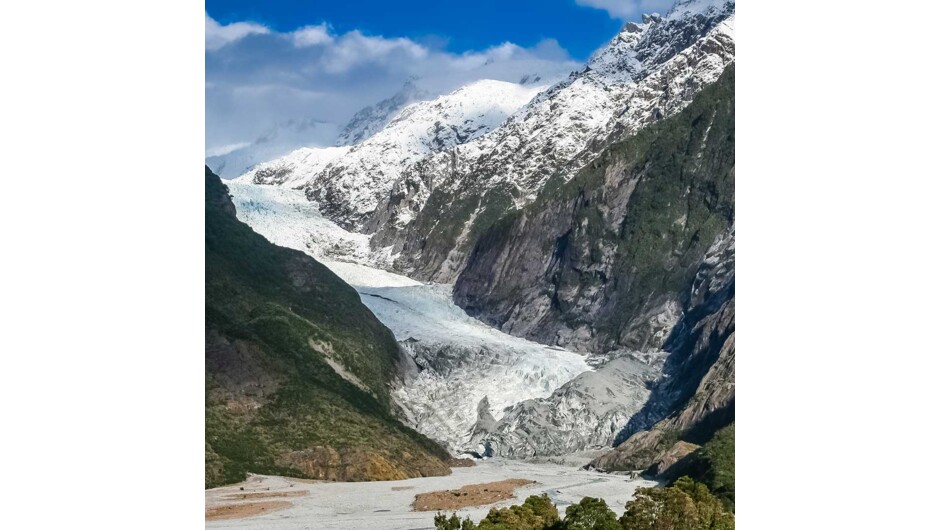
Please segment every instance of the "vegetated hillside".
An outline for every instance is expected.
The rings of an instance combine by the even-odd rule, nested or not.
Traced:
[[[206,167],[205,202],[206,288],[206,448],[206,487],[240,481],[250,472],[333,480],[380,480],[449,474],[446,450],[399,422],[393,414],[389,391],[405,359],[391,334],[360,301],[357,292],[321,264],[301,252],[275,246],[235,218],[235,208],[219,178]]]

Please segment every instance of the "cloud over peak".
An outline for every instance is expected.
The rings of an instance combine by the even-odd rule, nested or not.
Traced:
[[[644,13],[649,13],[658,12],[663,13],[669,10],[676,0],[574,0],[579,5],[596,8],[607,11],[610,17],[623,20],[633,19]]]
[[[340,127],[358,110],[392,95],[409,79],[417,79],[422,90],[433,96],[449,92],[467,83],[482,79],[490,79],[517,82],[525,75],[537,74],[543,79],[559,78],[580,67],[554,39],[545,39],[530,48],[507,42],[486,49],[452,53],[429,42],[420,43],[408,38],[369,35],[357,29],[339,34],[327,23],[305,26],[291,32],[277,32],[257,23],[243,22],[222,25],[206,16],[206,147],[212,149],[255,140],[261,132],[276,124],[295,119],[315,121]]]
[[[217,50],[228,44],[239,40],[249,35],[256,34],[266,34],[270,33],[270,29],[262,25],[251,22],[237,22],[225,25],[222,25],[207,15],[206,14],[205,41],[206,50]]]

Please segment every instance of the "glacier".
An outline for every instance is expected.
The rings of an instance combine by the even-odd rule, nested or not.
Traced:
[[[242,178],[227,183],[239,218],[274,244],[302,251],[319,260],[358,291],[363,302],[393,333],[405,351],[411,355],[419,369],[407,376],[394,395],[409,422],[422,433],[445,444],[455,454],[485,452],[485,443],[474,431],[482,415],[498,421],[515,406],[528,400],[549,398],[554,391],[583,373],[593,371],[585,355],[536,343],[503,333],[469,316],[451,300],[451,285],[419,282],[378,268],[389,263],[393,256],[370,250],[368,236],[346,230],[322,216],[301,190],[259,185]]]

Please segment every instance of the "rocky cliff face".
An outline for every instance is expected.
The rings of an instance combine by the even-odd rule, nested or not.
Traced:
[[[709,441],[717,431],[734,421],[735,378],[734,228],[719,237],[706,255],[693,281],[683,317],[671,334],[665,347],[672,352],[664,368],[666,375],[655,388],[641,411],[634,415],[615,439],[616,449],[594,460],[591,465],[601,469],[616,470],[645,470],[651,476],[662,476],[699,445]]]
[[[455,285],[454,300],[469,313],[509,333],[545,343],[599,353],[620,348],[642,351],[660,349],[693,295],[690,288],[708,252],[732,228],[734,211],[733,182],[734,154],[734,77],[732,68],[679,115],[611,147],[572,180],[546,192],[530,206],[509,217],[481,237]]]

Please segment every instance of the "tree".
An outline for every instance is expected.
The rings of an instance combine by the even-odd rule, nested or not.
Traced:
[[[637,490],[634,500],[627,503],[625,513],[619,521],[624,530],[734,530],[734,515],[726,512],[720,499],[714,496],[704,484],[695,482],[687,477],[681,477],[673,486],[666,488],[641,488]]]
[[[734,515],[727,512],[721,499],[711,493],[708,487],[704,484],[696,482],[688,477],[682,477],[676,481],[673,487],[687,494],[693,501],[696,509],[699,528],[719,530],[734,529]]]
[[[435,530],[562,530],[560,518],[557,509],[548,497],[544,494],[539,496],[530,496],[522,504],[498,509],[492,508],[487,516],[476,525],[468,518],[461,520],[455,513],[448,517],[441,512],[434,517]]]
[[[700,449],[692,455],[687,472],[694,479],[707,485],[712,493],[723,501],[726,507],[734,512],[735,470],[735,424],[731,423],[730,425],[720,430]]]
[[[547,494],[543,494],[538,496],[530,496],[523,502],[523,507],[529,509],[535,517],[540,518],[546,524],[553,524],[561,521],[556,506],[552,503]]]
[[[444,513],[438,513],[434,518],[435,530],[475,530],[476,526],[468,517],[461,521],[455,513],[448,518]]]
[[[517,505],[499,509],[492,509],[486,517],[480,522],[476,530],[548,530],[557,528],[560,521],[557,509],[547,495],[529,496],[521,506]]]
[[[564,525],[564,530],[620,530],[621,527],[614,512],[610,510],[604,500],[590,497],[585,497],[577,504],[569,506],[566,510]]]

